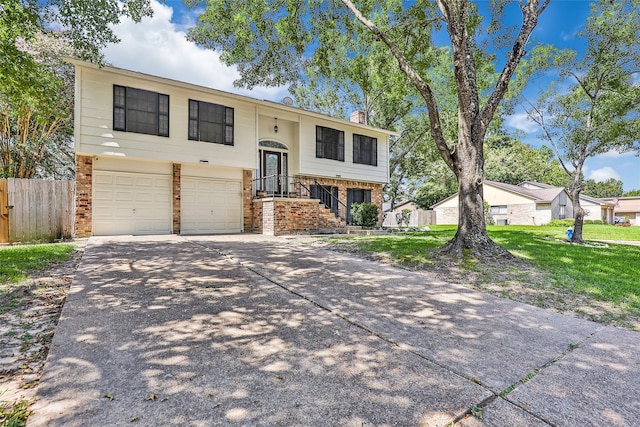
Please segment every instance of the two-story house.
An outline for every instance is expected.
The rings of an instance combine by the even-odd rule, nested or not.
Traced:
[[[273,102],[264,101],[177,81],[111,67],[99,67],[93,64],[70,59],[76,70],[75,106],[76,202],[76,232],[77,236],[132,234],[204,234],[255,231],[271,234],[310,232],[344,227],[350,219],[350,205],[355,202],[372,202],[382,208],[382,188],[388,179],[388,148],[391,132]]]

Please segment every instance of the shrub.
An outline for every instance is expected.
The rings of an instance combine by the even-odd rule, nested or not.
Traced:
[[[547,225],[555,227],[566,227],[573,226],[574,224],[574,219],[572,218],[567,218],[565,219],[553,220],[548,223]]]
[[[585,220],[584,223],[587,224],[604,224],[604,221],[602,220]]]
[[[402,218],[402,222],[403,222],[405,226],[409,226],[410,223],[412,210],[410,209],[403,209],[401,214]]]
[[[489,203],[485,200],[484,202],[483,200],[483,206],[485,222],[488,225],[495,225],[495,222],[493,216],[490,212],[490,207]]]
[[[376,225],[378,221],[379,209],[376,205],[368,203],[353,203],[351,206],[351,212],[352,220],[355,225],[367,227],[372,227]]]

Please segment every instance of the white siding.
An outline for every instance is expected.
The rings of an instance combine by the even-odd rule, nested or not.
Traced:
[[[221,179],[242,180],[242,169],[217,166],[196,164],[183,164],[181,170],[181,177],[217,178]]]
[[[93,171],[109,171],[122,172],[143,173],[169,175],[172,175],[172,165],[170,162],[148,161],[142,161],[120,157],[106,156],[95,156],[93,160]]]
[[[214,164],[252,169],[255,168],[256,149],[255,106],[248,102],[243,102],[233,98],[226,98],[211,92],[190,90],[185,87],[167,82],[162,83],[142,75],[132,76],[111,72],[106,69],[78,68],[80,73],[77,103],[80,117],[76,133],[76,152],[83,154],[106,154],[114,156],[197,163],[204,159]],[[113,131],[113,84],[148,90],[169,95],[170,99],[169,126],[170,138],[127,132]],[[234,108],[234,146],[188,140],[188,99],[192,99],[220,104]]]
[[[207,162],[211,166],[222,166],[232,168],[256,170],[258,166],[258,140],[273,140],[281,142],[289,147],[289,175],[296,174],[380,183],[388,182],[388,132],[275,103],[267,102],[162,78],[109,67],[97,68],[93,65],[72,60],[76,67],[75,137],[77,154],[143,161],[147,160],[186,165]],[[168,94],[170,99],[169,122],[169,137],[164,137],[113,130],[113,84]],[[188,99],[215,103],[234,108],[234,146],[188,140]],[[315,146],[316,124],[345,131],[345,162],[315,158]],[[353,164],[353,133],[377,138],[377,166]],[[273,132],[277,117],[278,132]]]
[[[580,199],[580,203],[581,207],[585,210],[585,214],[584,219],[587,220],[602,220],[603,212],[601,205],[584,199]]]
[[[483,192],[484,198],[491,206],[508,205],[531,204],[535,203],[529,198],[498,188],[492,186],[486,183],[483,187]]]
[[[318,120],[310,120],[302,117],[300,127],[300,173],[304,175],[335,177],[354,180],[384,183],[388,182],[387,135],[383,133],[377,133],[373,131],[351,127],[347,122],[343,125],[333,122]],[[316,158],[316,125],[324,126],[345,132],[345,143],[344,162],[330,159]],[[378,162],[377,166],[353,164],[353,133],[355,133],[377,138]]]

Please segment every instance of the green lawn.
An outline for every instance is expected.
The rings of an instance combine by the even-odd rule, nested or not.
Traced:
[[[611,240],[640,241],[640,227],[620,227],[586,224],[583,235],[585,240],[595,242],[584,246],[566,243],[565,227],[489,226],[488,231],[490,237],[517,257],[544,273],[544,289],[552,288],[557,298],[573,297],[609,304],[615,307],[623,324],[626,316],[640,317],[640,246],[595,243],[596,240]],[[429,269],[436,261],[431,255],[432,251],[447,242],[455,234],[456,226],[432,226],[430,231],[353,237],[349,236],[328,239],[333,244],[366,252],[385,253],[391,262],[413,268]],[[495,274],[495,270],[470,262],[463,262],[462,266],[470,273]],[[518,276],[519,280],[527,287],[527,277]],[[550,306],[547,300],[542,306]]]
[[[47,244],[0,247],[0,297],[11,291],[14,285],[28,277],[29,272],[45,268],[57,263],[65,261],[69,259],[74,250],[73,244],[59,244]]]

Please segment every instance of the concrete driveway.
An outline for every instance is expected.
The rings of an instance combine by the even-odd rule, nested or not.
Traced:
[[[145,237],[91,238],[64,308],[39,387],[38,398],[28,426],[424,426],[633,426],[640,421],[640,334],[569,317],[435,280],[427,274],[407,271],[300,244],[297,240],[248,235],[210,237]],[[469,415],[471,409],[484,420]]]

